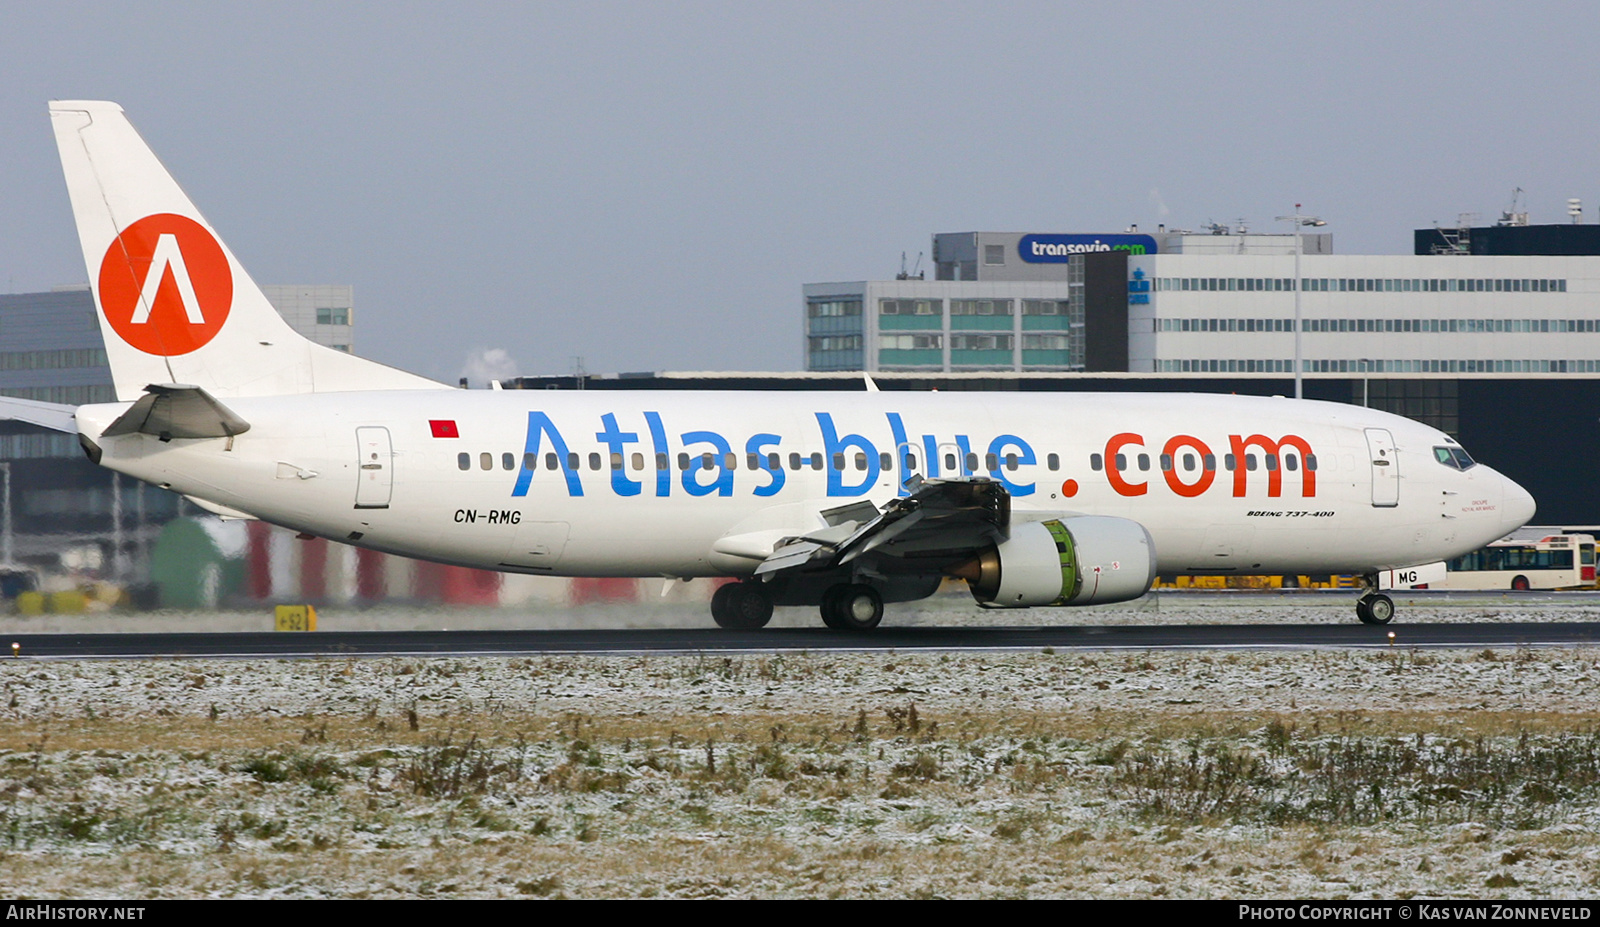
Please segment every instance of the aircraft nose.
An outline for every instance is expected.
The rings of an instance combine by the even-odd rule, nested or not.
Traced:
[[[1502,534],[1508,534],[1531,521],[1536,511],[1536,501],[1529,492],[1511,479],[1502,477],[1504,484],[1502,511],[1503,515]]]

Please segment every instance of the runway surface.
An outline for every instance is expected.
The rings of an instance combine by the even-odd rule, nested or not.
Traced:
[[[11,635],[0,646],[20,659],[198,658],[277,658],[654,653],[672,654],[849,651],[1091,650],[1227,649],[1560,647],[1589,645],[1600,641],[1600,622],[1486,623],[1387,625],[1383,626],[1266,624],[1226,625],[1003,627],[884,627],[865,634],[842,633],[818,628],[773,628],[744,632],[709,629],[499,630],[43,634]]]

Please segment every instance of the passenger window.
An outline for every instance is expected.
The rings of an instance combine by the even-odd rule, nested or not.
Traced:
[[[1204,470],[1209,471],[1216,471],[1216,459],[1214,454],[1206,454],[1203,458]]]
[[[1169,472],[1173,470],[1173,459],[1172,455],[1163,453],[1159,456],[1160,469],[1165,472]]]
[[[857,453],[855,456],[855,468],[859,471],[865,471],[867,468],[867,456],[863,453]]]
[[[1265,456],[1265,464],[1266,468],[1269,472],[1278,470],[1278,459],[1276,455],[1269,454]]]
[[[1231,454],[1224,455],[1224,468],[1229,471],[1232,471],[1236,469],[1236,462],[1235,455]]]
[[[610,455],[610,466],[613,471],[618,471],[623,469],[624,457],[620,452],[612,452]]]
[[[812,469],[819,471],[823,469],[823,455],[819,452],[812,452],[810,462]]]
[[[832,466],[835,471],[843,471],[845,468],[845,455],[842,453],[836,453],[832,455]]]
[[[1315,455],[1305,455],[1305,469],[1309,471],[1316,471],[1318,468],[1317,459]]]
[[[556,470],[559,466],[559,461],[558,457],[555,453],[551,452],[545,455],[545,464],[547,470]]]
[[[1050,471],[1055,471],[1059,470],[1059,454],[1052,453],[1047,456],[1047,466]]]
[[[635,471],[642,471],[644,468],[644,454],[636,452],[631,455],[631,468]]]
[[[678,456],[678,469],[681,471],[687,471],[689,468],[689,456],[685,453],[680,453]]]
[[[569,452],[567,456],[567,465],[566,469],[575,471],[580,468],[580,459],[578,453],[574,452]]]
[[[502,469],[507,470],[511,470],[516,468],[516,458],[514,454],[507,452],[502,454]]]
[[[966,469],[975,472],[978,468],[978,457],[976,453],[969,453],[966,454]]]
[[[464,470],[470,469],[470,454],[463,452],[458,454],[458,465],[459,469]]]
[[[753,471],[759,469],[759,455],[755,453],[747,453],[747,469]]]
[[[1253,471],[1257,469],[1257,459],[1255,455],[1251,454],[1246,454],[1245,459],[1246,471]]]
[[[797,453],[791,452],[789,455],[789,468],[792,470],[799,470],[801,467],[801,456]]]
[[[602,465],[601,457],[600,453],[592,452],[589,455],[589,468],[594,471],[600,470]]]
[[[996,454],[990,453],[985,456],[985,464],[988,471],[993,472],[999,470],[999,462]]]
[[[724,455],[724,463],[725,469],[732,471],[737,469],[737,455],[731,452]]]
[[[709,471],[715,468],[716,464],[716,456],[711,453],[703,453],[701,456],[701,469]]]
[[[880,452],[880,469],[886,471],[891,469],[893,465],[893,456],[888,452]]]
[[[944,454],[944,468],[953,474],[957,469],[957,462],[956,455],[951,453]]]
[[[779,454],[775,452],[771,452],[767,456],[768,469],[773,470],[777,470],[781,469],[781,460]]]
[[[491,470],[493,467],[493,454],[486,452],[482,452],[479,456],[480,466],[482,470]]]
[[[1150,458],[1148,454],[1140,453],[1137,457],[1138,468],[1142,471],[1148,471],[1150,468]]]
[[[1196,458],[1194,454],[1184,454],[1183,461],[1184,469],[1188,471],[1193,471],[1196,466]]]
[[[537,455],[530,452],[524,454],[523,461],[523,468],[529,470],[536,470],[538,462]]]
[[[671,470],[669,456],[665,453],[657,453],[655,456],[655,469],[660,470]]]
[[[1019,466],[1019,457],[1014,453],[1005,455],[1005,462],[1006,468],[1010,471],[1016,471]]]
[[[1127,456],[1120,453],[1115,456],[1115,464],[1116,468],[1119,472],[1128,470]]]
[[[1298,458],[1293,455],[1284,455],[1283,462],[1285,469],[1292,472],[1298,470]]]
[[[1090,454],[1090,462],[1091,470],[1098,472],[1103,469],[1103,459],[1101,454],[1097,453]]]

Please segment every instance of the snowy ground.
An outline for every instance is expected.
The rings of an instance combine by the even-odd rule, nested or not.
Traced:
[[[850,654],[275,661],[0,661],[0,872],[14,897],[1592,897],[1600,886],[1600,652],[1583,650],[1413,651],[1390,652]],[[1223,594],[1160,597],[1134,606],[1067,613],[1072,621],[1349,621],[1349,597]],[[1593,620],[1591,599],[1533,599],[1413,605],[1396,620]],[[260,615],[7,619],[6,633],[66,620],[143,630],[173,621],[188,629],[254,626]],[[323,627],[446,625],[484,615],[328,611]],[[594,609],[575,616],[496,616],[513,622],[704,622],[697,614]],[[939,603],[904,620],[967,620],[961,606]]]

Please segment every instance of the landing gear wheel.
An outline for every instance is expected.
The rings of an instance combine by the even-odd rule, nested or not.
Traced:
[[[825,595],[821,608],[823,622],[831,629],[849,631],[865,631],[873,629],[881,622],[883,615],[883,602],[880,594],[870,586],[862,584],[840,585],[829,589]]]
[[[755,630],[763,627],[770,621],[773,611],[773,603],[767,593],[756,584],[741,582],[727,584],[718,588],[713,595],[711,603],[712,616],[719,627],[731,630]]]
[[[1376,593],[1359,598],[1356,604],[1356,609],[1359,620],[1364,624],[1373,625],[1386,625],[1392,620],[1394,613],[1394,604],[1391,598],[1381,593]]]
[[[832,630],[848,630],[847,626],[843,624],[839,616],[839,607],[836,602],[840,594],[851,588],[845,584],[831,586],[825,593],[820,608],[821,617],[825,626]]]

